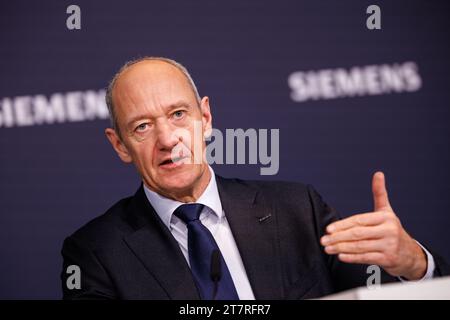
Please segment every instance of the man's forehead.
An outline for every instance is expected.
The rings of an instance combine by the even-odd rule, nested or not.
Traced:
[[[162,80],[168,80],[171,82],[187,82],[184,84],[188,84],[188,81],[183,73],[176,67],[164,61],[152,60],[146,61],[141,61],[128,67],[120,74],[116,80],[116,85],[123,83],[129,84],[138,81],[155,81],[155,84],[159,83]]]
[[[164,61],[152,61],[142,61],[130,66],[121,73],[117,78],[113,90],[113,98],[128,96],[128,97],[147,96],[150,94],[165,95],[170,94],[181,95],[186,99],[196,98],[194,93],[187,77],[176,67]]]
[[[130,66],[121,73],[117,79],[113,91],[113,98],[115,102],[118,114],[124,112],[129,116],[133,111],[142,113],[146,110],[151,110],[162,107],[165,109],[181,101],[185,101],[187,105],[195,101],[195,95],[186,77],[177,67],[165,62],[164,61],[142,61]]]

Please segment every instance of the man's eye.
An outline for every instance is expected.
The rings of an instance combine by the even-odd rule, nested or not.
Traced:
[[[148,124],[147,123],[144,123],[140,124],[140,125],[136,127],[136,131],[145,131],[143,130],[147,129]]]
[[[174,118],[178,118],[178,119],[183,117],[183,116],[185,112],[182,110],[180,110],[173,113]]]

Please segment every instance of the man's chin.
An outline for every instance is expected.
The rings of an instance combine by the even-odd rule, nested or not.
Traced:
[[[193,171],[189,170],[181,170],[179,171],[175,170],[170,172],[163,172],[160,176],[159,182],[160,186],[170,192],[179,191],[187,189],[192,187],[195,181],[195,175]]]

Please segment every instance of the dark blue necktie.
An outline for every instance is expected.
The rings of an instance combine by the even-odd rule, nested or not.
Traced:
[[[194,203],[190,204],[184,204],[180,206],[174,211],[174,215],[186,223],[188,230],[188,248],[191,271],[198,289],[203,300],[217,299],[220,300],[239,300],[237,293],[228,268],[218,247],[210,231],[199,220],[200,214],[205,205]],[[211,277],[211,270],[212,256],[214,251],[220,253],[220,280],[215,284]]]

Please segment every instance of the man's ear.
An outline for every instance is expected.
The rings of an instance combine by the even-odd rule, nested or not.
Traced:
[[[200,103],[201,110],[202,116],[202,123],[204,135],[204,138],[208,137],[211,135],[212,131],[212,116],[210,110],[209,99],[207,96],[203,97]]]
[[[126,163],[130,163],[132,162],[132,158],[123,142],[121,140],[114,129],[108,127],[105,131],[106,136],[122,161]]]

